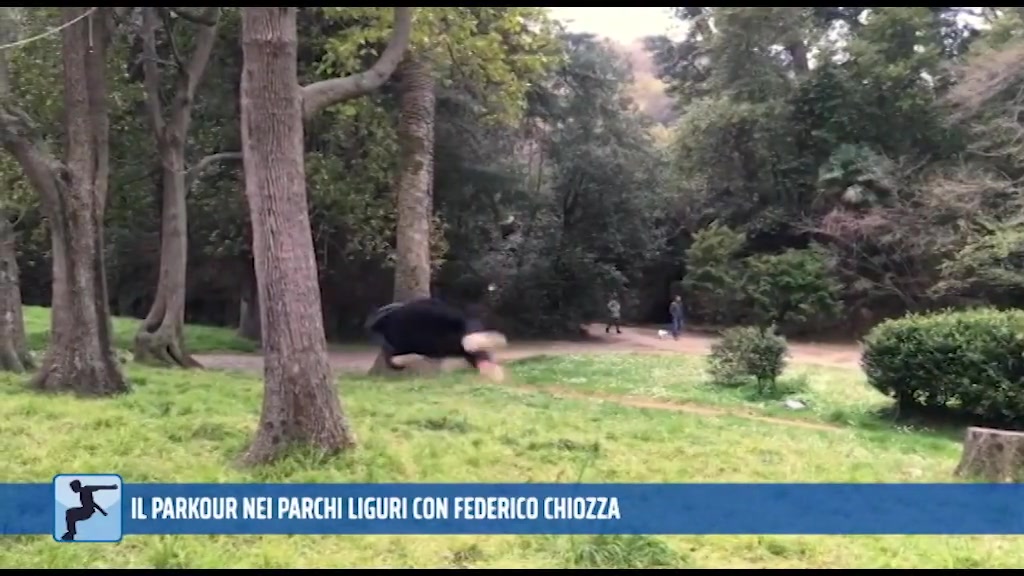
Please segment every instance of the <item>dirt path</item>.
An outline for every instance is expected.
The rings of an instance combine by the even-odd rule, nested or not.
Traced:
[[[556,341],[515,343],[498,353],[498,357],[502,362],[542,355],[633,353],[660,354],[680,353],[694,355],[706,355],[716,338],[702,334],[685,334],[678,340],[658,338],[656,329],[632,327],[625,327],[621,334],[604,334],[602,325],[590,325],[587,330],[594,338],[588,341]],[[858,369],[861,350],[858,345],[802,343],[790,343],[791,363]],[[195,357],[209,368],[250,371],[262,371],[262,359],[259,355],[236,354],[202,354]],[[376,355],[376,350],[331,350],[330,361],[333,370],[344,372],[365,372],[371,367]],[[445,362],[446,367],[455,367],[461,365],[460,359]]]
[[[621,335],[613,334],[608,337],[613,341],[624,342],[640,348],[655,349],[668,352],[680,352],[690,354],[707,354],[717,338],[704,334],[685,334],[678,340],[658,338],[657,329],[651,328],[626,327]],[[834,344],[790,342],[791,363],[806,364],[846,368],[858,368],[862,349],[858,344]],[[589,326],[590,333],[600,333],[604,338],[603,329],[596,325]]]
[[[657,354],[682,354],[701,355],[706,354],[715,340],[711,335],[687,334],[676,340],[658,338],[656,329],[627,327],[619,334],[603,334],[603,326],[591,325],[587,329],[596,339],[584,342],[551,341],[514,344],[497,354],[502,362],[542,355],[636,353]],[[750,412],[683,403],[667,402],[628,396],[581,392],[559,387],[537,387],[513,385],[509,389],[530,393],[543,393],[562,398],[607,401],[630,407],[672,411],[707,416],[730,416],[767,423],[817,430],[843,430],[838,426],[798,420],[756,415]],[[848,368],[858,368],[861,350],[855,345],[792,343],[790,347],[792,363]],[[195,357],[209,369],[263,372],[262,359],[259,355],[241,354],[200,354]],[[361,350],[332,350],[328,356],[334,372],[367,372],[373,364],[376,354],[375,349]],[[462,360],[445,360],[444,369],[449,370],[463,367]]]
[[[800,420],[758,415],[751,412],[732,409],[719,408],[689,403],[662,401],[640,397],[591,392],[585,393],[565,388],[549,386],[529,386],[515,385],[508,388],[530,394],[542,393],[560,398],[591,401],[605,401],[628,407],[677,412],[701,416],[716,417],[728,416],[766,423],[813,430],[830,431],[844,430],[841,426]]]

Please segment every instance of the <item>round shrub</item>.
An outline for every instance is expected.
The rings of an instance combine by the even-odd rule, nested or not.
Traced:
[[[895,399],[904,407],[924,407],[968,414],[994,421],[1011,422],[1024,417],[1024,311],[1004,311],[992,309],[971,310],[907,316],[879,324],[864,339],[865,347],[861,363],[870,384],[883,393]]]
[[[773,329],[765,329],[757,327],[738,327],[724,330],[719,341],[712,346],[709,361],[709,371],[713,383],[720,385],[742,385],[752,379],[756,380],[759,389],[763,392],[773,388],[785,367],[785,358],[788,352],[786,339],[775,333]]]

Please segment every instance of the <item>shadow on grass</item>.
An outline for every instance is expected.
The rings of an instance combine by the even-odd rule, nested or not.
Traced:
[[[846,422],[870,431],[891,430],[895,428],[902,428],[922,434],[962,443],[966,428],[973,426],[1018,431],[1024,431],[1024,421],[1000,421],[983,418],[947,407],[902,406],[894,402],[890,405],[874,410],[852,415],[848,414],[834,414],[829,420]]]

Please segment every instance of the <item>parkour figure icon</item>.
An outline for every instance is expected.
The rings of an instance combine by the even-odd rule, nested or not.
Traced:
[[[92,517],[96,510],[105,516],[109,515],[95,502],[94,493],[100,490],[118,490],[118,485],[93,485],[83,486],[79,480],[71,480],[70,485],[71,490],[79,495],[81,506],[68,509],[65,513],[67,532],[60,538],[65,541],[73,541],[77,532],[76,527],[79,522],[87,520]]]

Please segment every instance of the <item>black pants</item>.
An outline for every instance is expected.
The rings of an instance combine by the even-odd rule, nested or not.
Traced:
[[[616,330],[616,333],[621,333],[620,324],[620,319],[616,318],[611,318],[608,323],[606,327],[606,333],[609,333],[611,328],[614,326]]]

